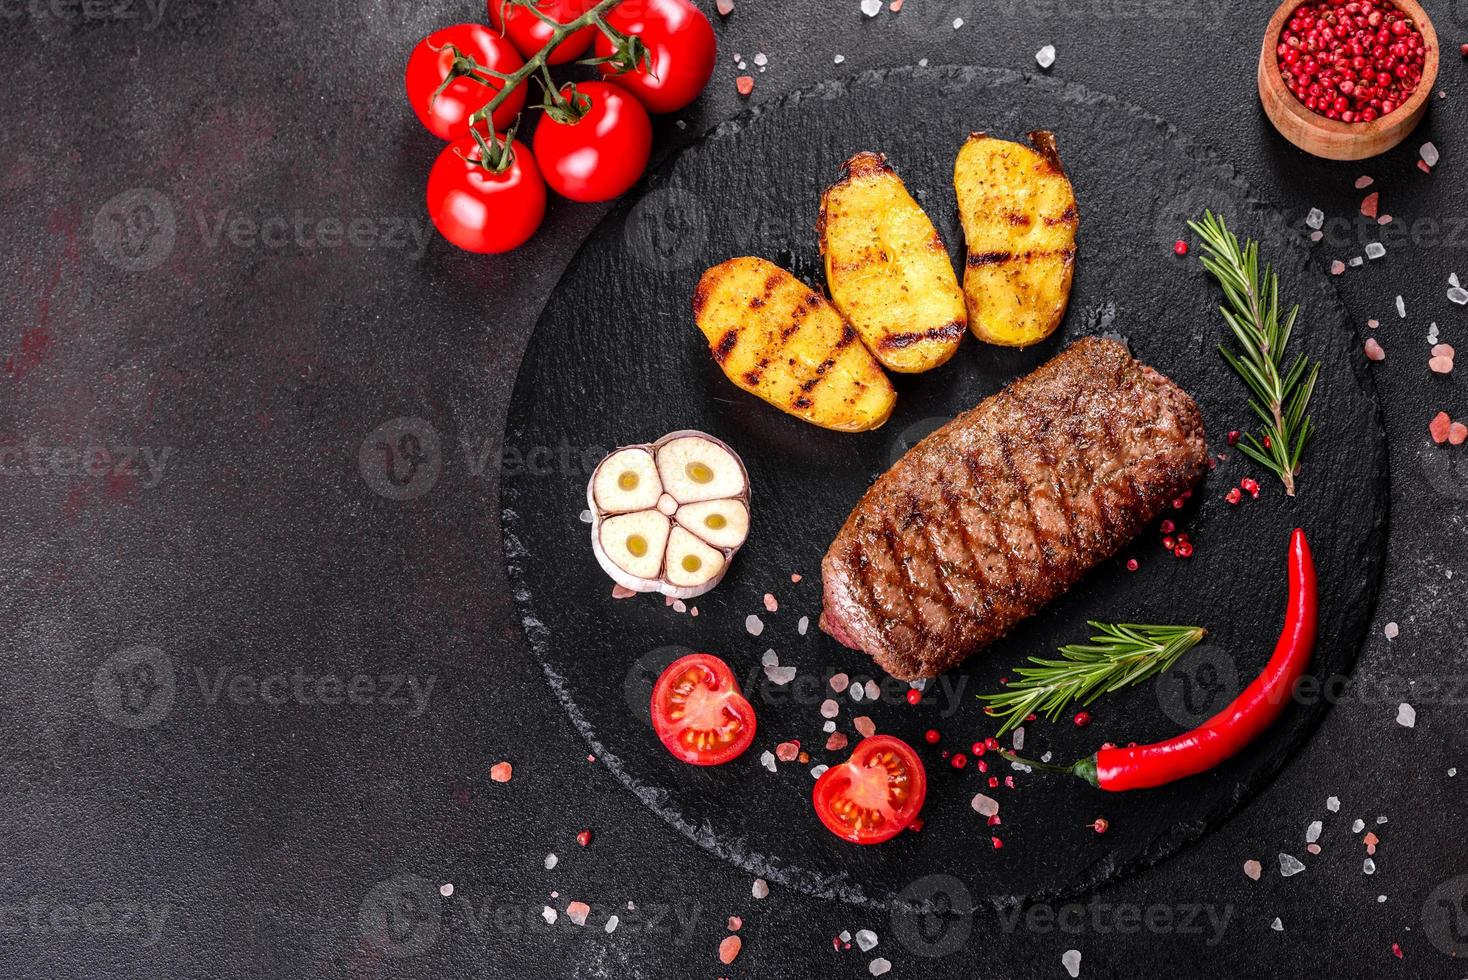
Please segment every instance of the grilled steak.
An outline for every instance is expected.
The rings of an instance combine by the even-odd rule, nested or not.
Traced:
[[[1205,473],[1207,456],[1201,415],[1191,397],[1174,383],[1132,357],[1120,342],[1085,337],[1036,370],[923,439],[871,487],[848,518],[823,560],[824,609],[819,625],[846,646],[865,651],[890,675],[907,680],[936,676],[991,643],[1074,584],[1092,567],[1116,553]]]

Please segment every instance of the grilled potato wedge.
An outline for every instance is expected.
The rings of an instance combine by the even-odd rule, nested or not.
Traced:
[[[829,302],[786,271],[762,258],[733,258],[705,272],[692,299],[694,316],[709,344],[715,360],[734,384],[788,413],[822,427],[844,431],[864,431],[877,428],[889,418],[897,395],[880,366],[859,340],[857,333]]]
[[[1065,312],[1072,281],[1078,213],[1074,191],[1061,166],[1052,132],[1029,133],[1034,149],[978,133],[970,135],[955,163],[955,186],[958,208],[966,239],[967,257],[964,284],[970,327],[977,338],[997,345],[1023,347],[1043,340],[1057,328]]]
[[[953,356],[968,324],[965,302],[944,243],[928,217],[881,154],[862,152],[846,161],[841,178],[823,194],[818,229],[831,300],[882,365],[896,372],[922,372],[941,365]]]

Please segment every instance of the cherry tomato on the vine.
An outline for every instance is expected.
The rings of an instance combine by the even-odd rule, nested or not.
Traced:
[[[524,62],[512,44],[484,25],[466,23],[445,28],[428,35],[414,47],[405,69],[405,85],[411,108],[428,130],[443,139],[452,140],[468,135],[468,117],[489,102],[504,87],[501,81],[492,77],[464,74],[473,69],[464,59],[471,59],[479,66],[508,75],[523,67]],[[526,97],[524,85],[514,89],[492,115],[495,128],[503,133],[524,107]],[[435,95],[441,84],[457,67],[462,73]]]
[[[716,38],[707,16],[687,0],[626,0],[605,14],[607,24],[623,34],[639,36],[650,53],[651,68],[646,65],[618,76],[611,65],[599,66],[608,79],[634,93],[651,113],[668,113],[683,108],[696,98],[711,78],[716,63]],[[600,32],[595,41],[595,54],[603,58],[613,53],[613,43]]]
[[[527,58],[539,52],[548,42],[554,29],[530,10],[522,6],[511,5],[508,18],[504,16],[505,0],[487,0],[487,10],[489,23],[512,42],[521,55]],[[553,65],[562,64],[579,58],[590,48],[595,34],[599,33],[593,25],[572,33],[547,56],[547,62]],[[597,0],[537,0],[535,7],[541,13],[563,24],[576,20],[597,4]]]
[[[740,692],[733,673],[724,661],[710,654],[691,654],[675,661],[664,670],[655,683],[651,701],[651,715],[654,728],[661,742],[678,760],[695,765],[708,766],[723,764],[739,756],[752,744],[756,730],[756,720],[752,707]]]
[[[650,156],[652,141],[652,125],[646,110],[633,96],[610,84],[592,81],[576,84],[576,102],[582,103],[586,113],[577,121],[559,121],[549,112],[538,123],[532,144],[546,183],[561,196],[580,202],[602,202],[617,197],[632,187],[643,174]],[[564,99],[571,89],[567,85],[560,93]]]
[[[861,740],[846,763],[831,767],[819,777],[812,793],[817,814],[824,825],[839,837],[860,844],[876,844],[891,839],[908,827],[919,815],[926,797],[926,775],[922,762],[911,747],[893,736],[877,735]]]
[[[511,143],[512,162],[498,174],[480,164],[483,151],[471,134],[448,145],[439,155],[430,172],[427,185],[427,207],[433,224],[446,239],[463,250],[479,253],[502,253],[524,244],[539,227],[545,212],[547,191],[530,149],[518,141]]]

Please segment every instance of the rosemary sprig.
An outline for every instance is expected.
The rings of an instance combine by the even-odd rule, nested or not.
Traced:
[[[1280,477],[1288,496],[1294,496],[1303,452],[1315,429],[1306,411],[1321,366],[1299,354],[1285,369],[1286,349],[1300,309],[1298,303],[1281,318],[1278,277],[1269,263],[1261,267],[1258,242],[1250,240],[1243,248],[1222,217],[1207,211],[1201,221],[1189,221],[1189,225],[1202,239],[1207,253],[1202,260],[1206,269],[1218,280],[1227,301],[1220,309],[1239,345],[1237,353],[1220,345],[1220,353],[1253,393],[1249,405],[1265,424],[1262,434],[1246,433],[1238,444],[1242,452]]]
[[[1168,669],[1181,655],[1195,646],[1207,632],[1199,626],[1108,624],[1091,621],[1088,625],[1099,633],[1087,644],[1075,644],[1059,647],[1063,660],[1028,658],[1033,666],[1016,668],[1019,679],[1010,682],[1002,692],[978,696],[986,703],[985,714],[1003,719],[996,738],[1020,724],[1030,714],[1041,714],[1053,722],[1072,703],[1088,705],[1100,696],[1144,680]]]

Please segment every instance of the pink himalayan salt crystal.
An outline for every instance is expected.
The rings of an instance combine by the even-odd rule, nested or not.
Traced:
[[[1454,365],[1454,358],[1440,355],[1431,358],[1428,363],[1429,368],[1435,373],[1446,374],[1452,372]]]
[[[1360,211],[1363,216],[1375,219],[1378,215],[1379,197],[1379,192],[1372,192],[1365,197],[1361,203],[1360,207]]]
[[[1345,269],[1345,263],[1337,259],[1332,262],[1330,268],[1330,274],[1337,276],[1342,275]]]
[[[1440,444],[1446,442],[1449,436],[1452,423],[1449,415],[1445,412],[1439,412],[1432,420],[1429,425],[1429,433],[1435,443]]]
[[[792,583],[798,583],[802,580],[802,576],[798,573],[791,573],[790,579]]]
[[[794,741],[788,741],[778,744],[775,751],[777,759],[782,762],[793,762],[799,753],[799,743]]]
[[[736,80],[736,88],[740,96],[748,97],[752,93],[755,82],[753,76],[747,75],[740,75]],[[731,956],[731,960],[726,960],[725,962],[733,961]],[[737,956],[737,949],[735,954]]]
[[[1262,864],[1257,860],[1250,859],[1244,862],[1243,869],[1246,876],[1256,881],[1260,879],[1262,872]]]
[[[1453,422],[1449,430],[1448,440],[1451,445],[1456,446],[1462,445],[1466,441],[1468,441],[1468,426],[1460,422]]]
[[[727,965],[732,963],[740,953],[742,946],[742,941],[738,935],[731,935],[724,938],[719,944],[718,957],[721,963]]]
[[[1364,189],[1372,185],[1375,179],[1370,176],[1364,175],[1356,179],[1355,188],[1359,190]]]
[[[1365,355],[1370,361],[1379,362],[1384,360],[1386,356],[1382,347],[1375,337],[1366,339],[1364,346]]]
[[[734,0],[717,0],[716,7],[720,15],[726,17],[732,14],[735,8]]]
[[[845,733],[839,732],[834,732],[829,736],[825,746],[828,751],[838,751],[845,748],[849,742],[848,737]]]
[[[730,932],[737,932],[742,926],[742,918],[738,916],[730,916],[727,921],[727,926]]]
[[[500,783],[505,783],[511,780],[513,771],[512,765],[506,761],[501,761],[490,768],[490,776],[493,781]]]
[[[577,901],[572,901],[567,906],[566,913],[573,923],[579,926],[584,926],[591,910],[589,905],[583,902]]]
[[[848,675],[844,673],[839,673],[832,676],[829,680],[829,685],[834,692],[839,694],[845,691],[849,685],[850,681]]]
[[[861,716],[853,719],[853,724],[857,731],[864,737],[870,737],[874,735],[876,731],[875,723],[868,716]]]
[[[1444,343],[1439,343],[1432,348],[1432,354],[1435,356],[1445,356],[1449,358],[1455,357],[1455,350],[1451,345]]]
[[[775,596],[770,593],[765,593],[763,597],[764,608],[768,611],[773,613],[778,611],[778,602]]]

